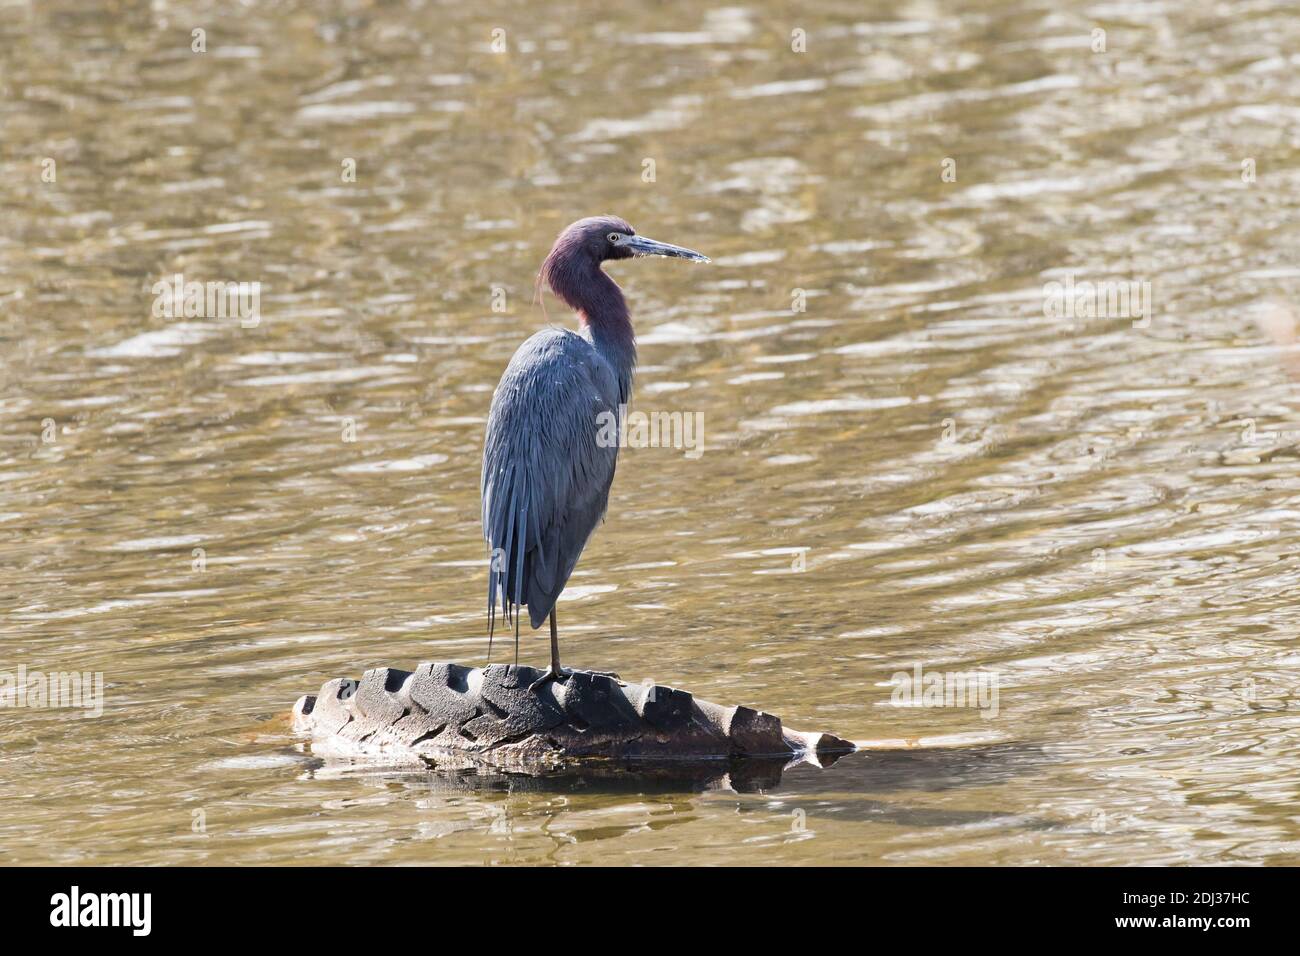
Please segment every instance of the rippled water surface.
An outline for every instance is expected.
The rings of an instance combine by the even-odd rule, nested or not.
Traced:
[[[445,2],[0,4],[0,669],[102,671],[104,715],[10,708],[0,718],[0,859],[10,862],[1001,863],[1298,863],[1299,514],[1300,18],[1289,3],[866,2],[690,4]],[[282,720],[293,700],[331,677],[437,658],[480,664],[487,650],[477,482],[485,417],[493,387],[516,345],[547,320],[532,299],[537,267],[560,226],[605,211],[715,258],[710,267],[651,259],[612,266],[633,305],[642,354],[634,409],[704,413],[705,452],[635,447],[622,455],[609,511],[558,609],[566,661],[765,708],[799,729],[829,730],[873,746],[823,771],[804,764],[769,786],[626,786],[348,772],[315,759]],[[178,272],[193,280],[261,282],[261,322],[155,316],[153,284]],[[929,674],[983,672],[999,682],[993,708],[901,706],[891,679],[920,665]],[[1149,281],[1148,318],[1047,308],[1053,281]],[[526,634],[523,660],[545,661],[540,632]]]

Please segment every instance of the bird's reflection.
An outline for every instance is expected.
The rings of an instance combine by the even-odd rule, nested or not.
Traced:
[[[613,840],[685,825],[734,801],[734,813],[811,821],[836,821],[920,829],[975,825],[1006,829],[1041,829],[1055,826],[1051,821],[1008,811],[1001,806],[931,807],[917,795],[961,788],[984,791],[1034,772],[1048,759],[1041,746],[1004,742],[995,744],[859,751],[819,765],[805,760],[744,760],[585,763],[555,772],[531,774],[484,768],[472,770],[437,767],[383,766],[373,762],[309,759],[308,772],[316,779],[351,779],[387,793],[388,800],[412,803],[429,817],[398,841],[455,839],[468,832],[499,838],[493,845],[503,860],[525,858],[557,862],[567,846]]]

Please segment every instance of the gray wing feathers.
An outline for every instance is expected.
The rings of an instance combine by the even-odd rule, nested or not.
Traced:
[[[586,543],[605,511],[616,464],[617,446],[604,447],[597,441],[602,411],[618,415],[618,387],[611,371],[587,339],[566,330],[548,329],[531,336],[515,353],[494,395],[488,420],[481,485],[483,533],[493,554],[489,574],[489,610],[493,615],[498,598],[508,620],[519,606],[528,605],[530,622],[535,629],[545,620],[573,570]]]

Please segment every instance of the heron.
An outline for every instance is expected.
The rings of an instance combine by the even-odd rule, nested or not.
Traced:
[[[517,667],[521,608],[525,608],[534,631],[550,617],[550,664],[530,691],[550,681],[564,681],[571,673],[560,666],[555,606],[589,538],[605,515],[618,453],[618,441],[611,441],[601,422],[621,421],[631,395],[637,349],[630,313],[620,287],[602,268],[605,261],[653,255],[710,262],[699,252],[640,236],[622,217],[602,216],[578,219],[559,233],[537,276],[539,291],[543,282],[578,316],[578,331],[552,326],[532,334],[514,353],[494,393],[487,422],[481,478],[481,518],[490,556],[488,581],[489,661],[498,600],[504,620],[514,624]]]

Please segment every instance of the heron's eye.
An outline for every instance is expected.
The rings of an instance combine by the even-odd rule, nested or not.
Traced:
[[[616,244],[621,237],[617,232],[611,232],[607,237],[610,242]]]

